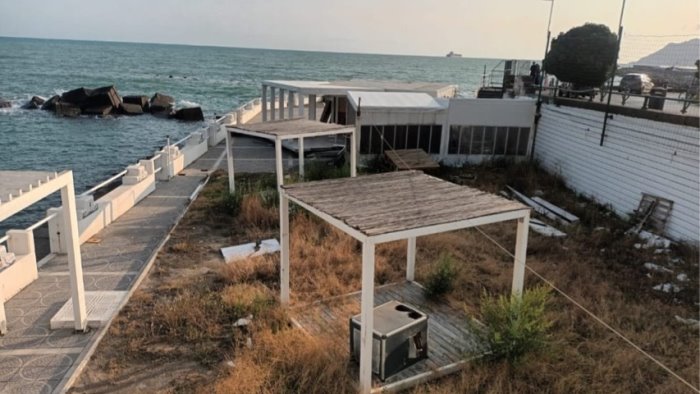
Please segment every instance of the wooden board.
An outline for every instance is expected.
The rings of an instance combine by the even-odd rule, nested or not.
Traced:
[[[440,168],[440,165],[429,155],[421,149],[406,149],[402,150],[387,150],[385,153],[389,161],[399,170],[428,170]]]
[[[483,354],[486,349],[474,332],[470,331],[467,325],[468,318],[462,309],[452,307],[446,304],[428,300],[424,295],[422,287],[412,282],[403,282],[375,288],[375,307],[392,300],[396,300],[409,304],[428,315],[428,358],[417,363],[390,377],[384,383],[375,377],[374,386],[378,388],[386,385],[400,383],[422,374],[435,372],[434,378],[441,376],[437,370]],[[360,291],[348,295],[293,308],[291,314],[295,321],[299,323],[302,329],[314,336],[331,337],[337,345],[348,348],[348,359],[350,354],[349,347],[349,319],[360,312]],[[355,363],[349,363],[349,373],[356,377],[359,373],[359,369]]]
[[[480,190],[458,185],[415,171],[399,171],[394,172],[338,179],[301,183],[282,186],[287,195],[340,221],[368,236],[373,236],[455,222],[515,211],[530,211],[525,205]]]

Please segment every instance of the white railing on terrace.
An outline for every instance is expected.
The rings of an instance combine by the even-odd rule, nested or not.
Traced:
[[[255,106],[261,104],[261,98],[255,98],[243,104],[234,110],[225,114],[215,121],[215,123],[220,125],[229,119],[232,123],[236,123],[239,114],[248,111],[253,110]],[[78,196],[82,197],[93,194],[100,189],[118,180],[127,174],[127,169],[114,175],[102,182],[79,194]],[[54,213],[43,218],[25,229],[32,232],[36,229],[47,223],[58,214]],[[173,144],[168,142],[164,147],[165,148],[169,146],[177,146],[183,144],[195,135],[191,133]],[[6,243],[9,238],[8,234],[0,238],[0,244]],[[162,154],[157,154],[148,159],[151,160],[157,160],[161,158]],[[163,170],[163,166],[154,169],[154,174],[156,174]]]

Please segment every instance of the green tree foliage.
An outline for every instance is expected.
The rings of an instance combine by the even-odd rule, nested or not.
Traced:
[[[556,76],[559,80],[580,85],[596,87],[601,85],[610,77],[614,65],[618,48],[617,35],[611,32],[606,25],[586,23],[585,25],[573,28],[565,33],[561,33],[552,42],[551,49],[546,56],[543,65],[545,71]]]

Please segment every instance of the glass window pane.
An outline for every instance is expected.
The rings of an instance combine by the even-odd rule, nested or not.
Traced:
[[[398,125],[400,126],[396,126],[395,133],[395,141],[394,145],[395,149],[405,149],[406,147],[407,130],[407,126],[403,125]]]
[[[418,126],[416,125],[409,125],[408,128],[407,141],[406,145],[406,149],[416,149],[418,146]]]
[[[395,135],[395,126],[391,125],[392,126],[384,126],[384,150],[393,150],[395,145],[394,141]]]
[[[471,145],[470,154],[475,155],[479,155],[482,153],[483,143],[483,138],[484,126],[476,126],[472,128]]]
[[[505,155],[505,150],[506,142],[508,134],[508,127],[498,127],[496,133],[496,138],[494,155]]]
[[[520,131],[520,136],[518,146],[518,150],[517,154],[520,155],[526,155],[528,154],[527,149],[529,141],[530,128],[521,128]]]
[[[461,126],[461,135],[459,149],[459,154],[469,154],[469,145],[471,140],[472,130],[472,126]]]
[[[435,154],[440,154],[440,149],[442,130],[442,125],[434,125],[432,128],[431,138],[430,145],[430,152],[428,153]]]
[[[371,145],[370,150],[372,154],[379,154],[383,153],[382,144],[382,132],[383,126],[371,126],[371,139],[370,137]]]
[[[492,126],[487,126],[485,129],[482,154],[488,155],[492,155],[494,147],[495,133],[496,128]]]
[[[360,140],[359,153],[362,154],[368,154],[370,151],[370,126],[361,126]]]
[[[459,154],[460,130],[460,126],[451,126],[450,131],[448,145],[448,154]]]
[[[431,126],[429,125],[422,125],[424,126],[420,126],[419,139],[419,148],[425,151],[425,152],[429,152],[430,148]]]
[[[515,155],[517,151],[518,137],[520,129],[516,127],[509,127],[508,139],[506,149],[506,155]]]

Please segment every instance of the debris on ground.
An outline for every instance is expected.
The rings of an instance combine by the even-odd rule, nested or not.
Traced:
[[[563,232],[539,220],[535,219],[531,219],[529,223],[529,228],[538,233],[545,236],[550,237],[566,237],[566,233]]]
[[[567,211],[537,196],[530,198],[519,192],[510,186],[505,186],[512,194],[516,198],[527,205],[533,208],[538,213],[550,219],[566,225],[574,224],[579,222],[579,218]]]
[[[680,323],[688,325],[695,329],[700,328],[700,320],[698,320],[690,318],[683,318],[677,315],[675,315],[675,317],[676,321],[680,322]]]
[[[653,263],[647,262],[649,263],[644,263],[644,267],[649,270],[653,271],[662,272],[672,273],[673,271],[669,269]]]
[[[268,239],[258,242],[253,242],[235,246],[221,248],[221,252],[225,262],[229,263],[253,257],[256,257],[280,251],[280,245],[277,239]]]
[[[672,283],[663,283],[665,284],[660,284],[653,287],[654,290],[661,291],[667,293],[674,292],[672,293],[677,293],[681,291],[680,287]]]
[[[676,276],[676,280],[678,280],[680,282],[684,282],[688,281],[688,275],[684,273],[681,273]]]
[[[245,318],[240,318],[235,322],[233,324],[234,327],[241,327],[248,326],[251,322],[254,316],[250,315]]]
[[[635,248],[640,249],[636,246],[638,245],[642,248],[646,249],[654,247],[655,248],[668,249],[671,245],[671,241],[668,239],[659,235],[657,235],[645,230],[642,230],[637,234],[640,239],[645,242],[641,244],[635,244]]]

